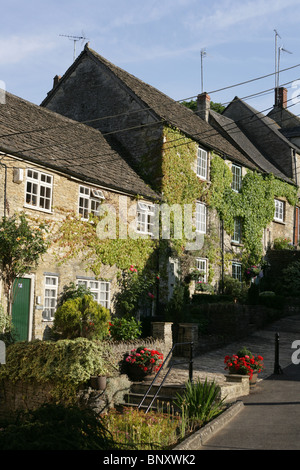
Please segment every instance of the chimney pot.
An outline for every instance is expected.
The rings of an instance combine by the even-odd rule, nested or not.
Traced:
[[[207,122],[208,122],[209,118],[210,104],[210,96],[205,92],[197,96],[197,109],[196,113],[199,117]]]

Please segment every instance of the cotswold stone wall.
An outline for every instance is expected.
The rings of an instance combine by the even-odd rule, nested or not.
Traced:
[[[131,382],[123,369],[122,364],[124,358],[131,350],[141,346],[158,350],[163,353],[164,359],[167,355],[172,347],[172,323],[156,322],[153,326],[153,335],[157,336],[131,341],[110,342],[109,347],[112,352],[112,361],[116,368],[116,375],[107,379],[107,387],[105,391],[93,390],[88,382],[80,387],[78,391],[78,401],[81,405],[90,407],[99,412],[108,407],[114,406],[122,401],[124,394],[128,392]],[[21,381],[14,383],[8,380],[2,380],[0,383],[0,420],[10,420],[19,410],[33,410],[46,403],[50,403],[54,400],[52,393],[54,388],[54,384]]]

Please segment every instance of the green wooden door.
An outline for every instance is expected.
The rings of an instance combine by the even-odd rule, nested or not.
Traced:
[[[15,280],[13,288],[13,294],[12,317],[12,323],[14,328],[14,332],[17,340],[20,341],[28,340],[29,336],[29,323],[30,303],[30,299],[31,279],[27,278],[19,278]]]

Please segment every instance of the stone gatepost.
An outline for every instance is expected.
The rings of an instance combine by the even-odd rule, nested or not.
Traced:
[[[198,324],[194,323],[180,323],[179,325],[178,342],[182,342],[184,343],[189,342],[193,342],[193,346],[194,350],[198,342]],[[190,355],[190,345],[184,345],[178,347],[178,353],[180,350],[180,354],[184,357],[189,357]]]
[[[164,352],[165,350],[164,358],[169,353],[173,346],[173,340],[172,327],[173,323],[169,322],[152,322],[152,334],[153,338],[160,340],[164,343]]]

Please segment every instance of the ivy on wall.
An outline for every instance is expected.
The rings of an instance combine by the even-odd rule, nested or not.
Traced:
[[[260,263],[263,253],[263,247],[262,243],[263,231],[273,220],[275,207],[274,202],[274,197],[282,197],[286,199],[290,205],[295,206],[297,199],[297,188],[294,186],[276,178],[271,174],[266,175],[248,170],[246,174],[243,178],[241,191],[238,193],[231,189],[232,174],[230,169],[224,160],[217,155],[213,155],[211,163],[211,183],[209,199],[209,205],[217,210],[220,217],[224,224],[224,228],[228,234],[233,234],[234,224],[235,217],[240,217],[242,221],[242,236],[243,248],[242,261],[246,264],[252,265]]]

